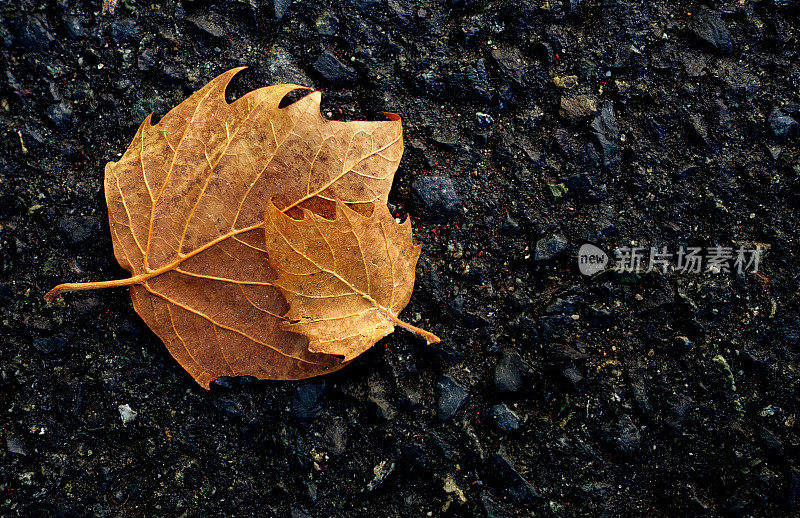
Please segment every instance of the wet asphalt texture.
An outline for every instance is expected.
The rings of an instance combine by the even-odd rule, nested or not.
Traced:
[[[652,2],[641,0],[396,0],[183,2],[26,0],[0,4],[0,458],[0,516],[276,516],[280,517],[789,516],[800,514],[800,341],[798,215],[800,204],[800,8],[789,0]],[[246,378],[218,379],[207,392],[195,384],[136,315],[126,289],[71,294],[48,306],[41,296],[56,283],[125,277],[113,256],[102,189],[104,164],[119,157],[148,112],[158,118],[216,75],[240,64],[249,66],[229,87],[230,100],[260,86],[291,81],[323,90],[323,115],[339,120],[380,119],[387,110],[403,116],[406,149],[389,202],[394,213],[411,215],[415,239],[423,245],[414,297],[402,315],[443,338],[432,348],[399,329],[339,373],[302,382],[261,382]],[[627,247],[761,247],[759,271],[610,271],[591,277],[580,274],[577,255],[584,242],[610,252]]]

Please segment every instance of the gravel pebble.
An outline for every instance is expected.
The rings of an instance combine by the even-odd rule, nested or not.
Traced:
[[[468,398],[469,393],[449,376],[444,376],[437,383],[438,396],[437,405],[439,419],[443,421],[452,418],[465,402]]]

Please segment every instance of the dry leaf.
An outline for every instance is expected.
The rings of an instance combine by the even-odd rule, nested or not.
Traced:
[[[305,209],[303,219],[292,219],[270,203],[265,218],[266,245],[270,264],[279,277],[273,283],[281,288],[291,308],[285,315],[289,322],[283,324],[285,329],[303,334],[309,338],[309,349],[313,352],[342,355],[347,362],[365,351],[381,338],[392,332],[396,324],[420,334],[430,343],[439,342],[437,336],[400,321],[398,315],[410,300],[414,282],[415,268],[422,246],[413,246],[410,221],[398,225],[385,205],[376,203],[372,216],[366,217],[337,202],[335,218],[332,222]]]
[[[341,357],[309,352],[307,339],[280,326],[288,307],[282,292],[272,284],[276,276],[268,263],[264,240],[264,212],[271,199],[282,212],[298,214],[305,208],[320,214],[333,214],[336,200],[364,210],[385,203],[403,150],[400,117],[390,113],[388,122],[342,122],[323,119],[319,112],[321,95],[317,91],[282,109],[278,105],[288,92],[303,87],[289,84],[256,89],[230,104],[224,99],[225,87],[240,68],[221,74],[152,125],[148,115],[121,160],[106,165],[105,190],[115,257],[133,276],[119,280],[58,285],[45,296],[49,302],[65,291],[129,286],[135,310],[166,345],[171,353],[203,388],[220,375],[251,375],[263,379],[300,379],[342,368]]]

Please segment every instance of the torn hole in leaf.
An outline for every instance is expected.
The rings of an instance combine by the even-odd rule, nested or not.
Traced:
[[[224,94],[225,101],[229,104],[231,104],[254,89],[251,85],[254,74],[250,74],[248,68],[245,68],[232,76],[232,77],[225,87]]]
[[[279,109],[283,109],[292,104],[307,96],[315,91],[312,89],[295,89],[286,94],[282,99],[279,104]]]

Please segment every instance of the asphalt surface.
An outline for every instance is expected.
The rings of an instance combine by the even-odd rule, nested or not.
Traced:
[[[180,2],[28,0],[0,5],[0,371],[0,513],[4,516],[486,516],[793,516],[800,507],[798,246],[800,78],[798,8],[789,1],[729,2],[397,0]],[[339,373],[298,383],[221,378],[207,392],[195,384],[136,315],[126,289],[69,294],[49,306],[41,296],[56,283],[125,277],[113,256],[102,189],[104,164],[119,157],[148,112],[157,119],[219,73],[239,65],[249,66],[228,88],[231,100],[259,86],[294,81],[323,91],[323,115],[339,120],[378,119],[385,110],[403,116],[406,149],[389,202],[394,213],[411,215],[416,240],[424,245],[414,295],[403,316],[443,338],[432,348],[399,329]],[[609,254],[608,271],[590,277],[580,273],[578,256],[586,242]],[[703,261],[697,272],[679,263],[678,251],[697,247]],[[761,250],[759,265],[738,269],[734,259],[738,250]],[[645,255],[640,270],[625,270],[625,254],[637,247]],[[647,272],[651,248],[673,254]]]

